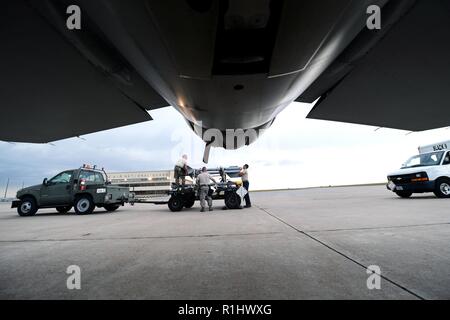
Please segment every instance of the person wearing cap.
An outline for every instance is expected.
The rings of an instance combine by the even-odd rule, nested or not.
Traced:
[[[207,200],[209,208],[209,212],[213,210],[212,205],[212,198],[209,193],[210,187],[209,185],[211,180],[215,183],[217,183],[215,179],[211,177],[209,173],[207,172],[207,168],[203,167],[201,172],[197,177],[197,181],[196,179],[197,184],[199,187],[199,196],[201,208],[201,212],[204,212],[206,207],[206,200]]]
[[[250,208],[251,207],[251,203],[249,195],[249,185],[248,168],[249,168],[248,164],[245,164],[241,170],[239,174],[241,177],[244,189],[245,188],[247,192],[247,193],[244,197],[245,202],[245,206],[246,208]]]
[[[187,165],[187,158],[188,158],[186,154],[184,154],[176,163],[174,169],[174,171],[175,183],[179,185],[179,180],[181,180],[181,184],[184,185],[185,185],[185,176],[186,176],[188,172]]]

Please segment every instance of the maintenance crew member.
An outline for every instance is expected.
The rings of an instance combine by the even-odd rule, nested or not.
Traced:
[[[241,170],[239,174],[241,177],[243,183],[243,187],[246,189],[247,193],[244,197],[245,202],[245,206],[246,208],[250,208],[251,207],[251,203],[249,195],[249,187],[248,168],[249,168],[248,164],[245,164]]]
[[[215,179],[211,177],[209,173],[207,172],[207,168],[203,167],[201,172],[197,177],[197,184],[199,187],[199,196],[201,208],[201,212],[205,211],[206,204],[205,203],[205,199],[207,199],[209,208],[209,211],[213,211],[212,204],[212,199],[209,193],[210,189],[209,183],[212,181],[215,183],[217,183]]]
[[[187,166],[187,158],[188,158],[186,154],[184,154],[181,159],[178,160],[175,165],[174,170],[175,183],[178,184],[179,184],[179,180],[181,179],[182,186],[183,185],[185,185],[185,177],[188,173]]]

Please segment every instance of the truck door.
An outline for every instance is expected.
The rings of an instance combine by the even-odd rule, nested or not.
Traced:
[[[441,171],[443,172],[439,173],[443,176],[445,176],[450,177],[450,151],[449,151],[447,152],[446,152],[443,158],[442,163]]]
[[[448,151],[445,155],[443,160],[442,165],[450,165],[450,151]]]
[[[79,179],[80,181],[83,180],[87,186],[103,186],[105,182],[100,172],[83,170],[80,172]]]
[[[104,197],[104,192],[106,192],[105,185],[105,182],[100,172],[84,170],[81,170],[78,178],[79,182],[83,184],[83,189],[80,190],[85,190],[93,196],[95,202]],[[103,193],[100,193],[101,190],[105,190]]]
[[[45,206],[62,205],[66,205],[71,204],[72,200],[72,187],[73,171],[66,171],[59,174],[48,181],[46,186],[45,184],[41,189],[41,204]]]

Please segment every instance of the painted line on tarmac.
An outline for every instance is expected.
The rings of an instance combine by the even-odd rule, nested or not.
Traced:
[[[7,240],[0,240],[0,243],[13,243],[36,242],[53,242],[76,241],[97,241],[120,240],[143,240],[166,239],[193,238],[208,238],[223,237],[242,236],[246,236],[269,235],[280,234],[280,232],[262,232],[258,233],[249,233],[211,234],[195,235],[173,236],[154,236],[132,237],[121,237],[99,238],[91,238],[87,237],[83,238],[73,238],[51,239],[29,239]]]
[[[265,213],[294,230],[303,235],[318,243],[327,248],[340,255],[346,259],[358,265],[366,270],[369,268],[362,263],[354,259],[342,252],[334,248],[306,232],[301,230],[285,221],[280,218],[267,210],[267,209],[255,206]],[[404,291],[412,295],[421,300],[427,300],[418,294],[389,278],[383,275],[380,275],[381,278],[385,280]]]
[[[435,226],[450,225],[450,222],[442,222],[444,223],[439,223],[419,224],[405,225],[391,226],[369,227],[351,228],[331,229],[305,230],[305,232],[315,233],[326,232],[352,231],[367,230],[377,230],[386,229],[407,228],[424,227]]]

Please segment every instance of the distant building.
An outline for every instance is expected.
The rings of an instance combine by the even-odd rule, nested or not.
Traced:
[[[108,178],[114,186],[115,185],[129,187],[131,192],[134,192],[137,199],[144,199],[164,197],[168,196],[168,192],[171,188],[171,184],[175,181],[174,176],[174,170],[160,170],[158,171],[148,171],[126,172],[118,172],[108,173]],[[238,174],[241,169],[237,166],[225,168],[227,173],[227,180],[234,181],[240,184],[241,180]],[[218,168],[208,170],[210,174],[219,179],[218,172]],[[186,175],[186,184],[193,184],[193,179]]]
[[[174,174],[173,170],[163,170],[161,171],[150,171],[128,172],[122,172],[108,173],[108,177],[113,185],[125,186],[130,188],[130,191],[134,192],[137,198],[144,199],[167,196],[171,186],[171,183],[174,182]]]

